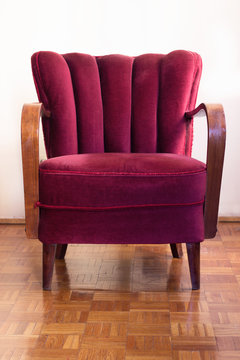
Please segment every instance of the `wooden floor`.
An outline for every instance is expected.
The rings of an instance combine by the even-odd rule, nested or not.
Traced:
[[[94,360],[102,359],[113,360],[158,360],[207,360],[220,359],[233,360],[240,359],[240,223],[221,223],[219,227],[219,235],[213,240],[205,241],[201,246],[201,291],[191,291],[190,281],[185,248],[183,259],[172,259],[169,246],[97,245],[73,245],[69,247],[65,260],[57,260],[53,278],[53,289],[50,293],[41,290],[41,243],[37,240],[26,240],[23,225],[0,225],[0,359],[9,360],[37,359]]]

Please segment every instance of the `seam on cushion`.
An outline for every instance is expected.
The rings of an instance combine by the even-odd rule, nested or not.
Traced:
[[[41,102],[40,92],[39,89],[36,78],[35,77],[33,73],[33,78],[37,93],[39,101]]]
[[[190,152],[189,153],[191,157],[193,147],[194,139],[194,123],[193,123],[191,128],[191,132],[190,136],[191,142],[189,145]],[[198,68],[195,74],[194,85],[199,74],[200,71],[200,75],[201,77],[201,68],[199,71],[199,68]],[[194,105],[193,109],[196,105],[196,102],[198,94],[199,85],[200,81],[200,78],[199,79],[198,86],[196,91],[196,95],[194,96],[196,96]],[[192,117],[192,122],[194,121]],[[190,123],[188,120],[189,124],[190,126]],[[189,110],[191,110],[190,108]]]
[[[160,98],[161,94],[162,76],[163,78],[162,70],[162,66],[163,58],[167,56],[169,54],[166,54],[162,56],[159,61],[158,74],[158,87],[157,102],[156,107],[157,105],[156,112],[156,129],[155,127],[156,135],[156,153],[159,153],[160,145],[160,137],[161,139],[160,133],[160,129],[159,131],[161,120],[160,116],[161,112],[160,105],[161,103]]]
[[[102,87],[100,73],[99,65],[97,59],[100,57],[96,56],[93,56],[95,60],[96,66],[98,73],[98,77],[100,93],[101,101],[102,118],[102,127],[103,143],[103,152],[105,152],[105,130],[104,113],[103,104]]]
[[[88,172],[72,171],[58,170],[38,169],[42,172],[49,174],[66,174],[66,175],[70,174],[83,175],[94,176],[98,175],[103,176],[175,176],[188,175],[192,175],[206,172],[206,169],[190,171],[183,172],[163,173],[136,173],[126,172],[128,173],[122,172]]]
[[[148,204],[128,205],[111,206],[101,207],[90,207],[78,206],[58,205],[52,205],[44,204],[40,202],[35,202],[35,207],[45,208],[52,209],[80,210],[87,211],[99,211],[104,210],[125,209],[134,208],[155,207],[162,207],[171,206],[169,207],[178,206],[189,206],[200,205],[204,203],[204,199],[200,201],[191,203],[169,204]]]
[[[189,107],[192,97],[194,85],[196,79],[197,69],[197,65],[196,56],[193,52],[189,51],[190,54],[192,55],[194,64],[194,69],[192,77],[192,85],[189,98],[187,105],[187,109],[185,110],[189,110]],[[189,141],[189,138],[191,136],[193,135],[191,134],[189,134],[189,130],[190,122],[188,121],[186,121],[186,129],[184,145],[184,151],[185,155],[187,152],[186,145],[187,147],[187,137]],[[190,147],[192,147],[191,145]]]
[[[33,78],[39,101],[39,102],[43,103],[46,110],[48,110],[49,107],[45,104],[48,104],[48,101],[45,92],[43,88],[43,84],[41,80],[40,71],[38,61],[39,54],[41,52],[38,52],[37,54],[36,52],[35,63],[36,64],[32,64],[32,70]],[[43,131],[43,135],[45,148],[47,156],[47,158],[50,158],[50,150],[47,145],[48,144],[50,143],[49,139],[47,139],[46,136],[45,131]],[[43,96],[41,96],[41,93],[38,85],[38,81],[39,82],[42,88],[42,92]],[[44,119],[44,114],[42,114],[41,119],[43,125]],[[33,67],[36,70],[34,75]],[[48,134],[48,138],[49,138],[49,132]],[[44,97],[46,98],[44,101]]]
[[[133,128],[134,124],[133,109],[133,94],[134,78],[133,79],[135,68],[135,58],[137,57],[132,57],[133,61],[132,62],[131,81],[131,107],[130,112],[131,110],[130,119],[130,152],[133,153],[133,149],[134,135],[133,136],[134,132]]]
[[[78,116],[79,117],[77,110],[76,101],[77,94],[76,96],[76,91],[75,86],[73,80],[72,70],[70,65],[66,58],[67,55],[69,55],[69,53],[67,54],[61,54],[61,55],[65,62],[68,68],[71,80],[72,90],[73,94],[74,104],[76,112],[76,121],[77,139],[77,147],[78,153],[80,153],[79,148],[80,147],[79,134],[80,133],[79,128],[80,124],[79,126]]]
[[[192,97],[194,86],[196,80],[197,72],[198,74],[197,61],[197,56],[194,52],[190,52],[191,56],[192,55],[194,63],[194,69],[192,77],[192,85],[189,98],[187,106],[187,112],[189,109],[189,107]]]
[[[105,142],[105,122],[104,109],[103,98],[102,85],[100,69],[99,63],[99,59],[100,59],[104,56],[95,56],[95,59],[98,71],[99,79],[100,91],[102,107],[102,111],[103,127],[103,150],[105,154],[105,147],[106,149]]]
[[[46,103],[46,105],[44,104],[47,110],[49,109],[49,105],[46,93],[44,88],[43,83],[41,76],[39,64],[39,56],[40,52],[39,51],[36,55],[36,68],[39,82],[42,89],[43,97],[43,103]],[[37,91],[39,91],[39,89],[37,86]],[[40,92],[39,93],[40,95]]]
[[[191,157],[192,152],[193,142],[193,138],[194,134],[193,129],[193,125],[192,123],[191,130],[190,132],[190,121],[187,121],[187,122],[186,126],[188,127],[186,132],[185,143],[185,153],[186,155],[187,151],[188,150]],[[195,68],[193,76],[192,85],[191,91],[189,99],[188,106],[187,110],[189,110],[191,100],[192,100],[194,86],[195,84],[198,72],[197,65],[197,57],[195,53],[191,52],[194,58]],[[188,137],[188,143],[189,149],[188,149],[186,149],[187,141],[187,135]],[[195,102],[194,106],[195,108],[196,100]],[[193,120],[192,118],[191,123]],[[196,95],[197,97],[197,92]],[[188,135],[187,133],[188,131]]]
[[[192,55],[194,59],[194,63],[195,67],[193,75],[191,92],[190,93],[189,101],[188,102],[187,111],[191,110],[190,108],[189,110],[190,103],[192,99],[194,86],[199,72],[198,63],[199,63],[198,59],[199,55],[193,52],[190,52]],[[188,136],[188,140],[190,139],[192,141],[188,141],[189,143],[189,149],[190,155],[191,157],[193,145],[193,138],[194,134],[193,130],[193,126],[192,124],[191,133],[190,132],[188,128],[190,127],[190,121],[187,121],[186,127],[187,125],[185,140],[185,153],[186,155],[187,135],[187,131],[189,132]],[[194,106],[195,106],[198,93],[198,89],[197,87],[196,93]],[[199,88],[199,83],[198,86]]]

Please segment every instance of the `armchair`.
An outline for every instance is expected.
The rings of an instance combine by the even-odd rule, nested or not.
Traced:
[[[186,242],[192,288],[200,289],[200,243],[206,238],[214,238],[216,231],[225,143],[225,120],[222,105],[202,105],[194,110],[201,73],[202,65],[200,56],[196,53],[180,50],[165,55],[157,54],[145,54],[134,58],[120,55],[94,56],[76,53],[62,55],[52,52],[42,51],[32,55],[32,70],[40,104],[24,104],[22,112],[22,150],[27,238],[39,238],[43,245],[43,289],[50,291],[55,258],[64,259],[68,244],[93,243],[170,244],[173,257],[182,257],[181,244]],[[193,134],[193,117],[203,113],[207,116],[208,125],[208,144],[206,165],[191,157]],[[45,145],[48,159],[39,164],[38,145],[39,118],[42,118]]]

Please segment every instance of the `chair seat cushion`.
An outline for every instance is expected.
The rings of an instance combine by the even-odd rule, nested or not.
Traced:
[[[112,153],[100,153],[96,154],[84,154],[63,156],[49,159],[40,164],[40,196],[38,205],[40,206],[39,239],[44,243],[101,243],[144,244],[186,242],[200,242],[204,240],[203,203],[205,194],[206,178],[205,164],[186,156],[170,154]]]
[[[206,178],[206,166],[202,162],[186,156],[172,154],[110,153],[99,153],[97,154],[83,154],[63,156],[49,159],[40,164],[40,197],[38,205],[41,207],[58,209],[71,209],[93,211],[98,211],[132,207],[181,206],[189,206],[203,203],[205,194]]]

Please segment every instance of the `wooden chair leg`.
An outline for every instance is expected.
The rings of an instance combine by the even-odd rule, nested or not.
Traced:
[[[182,244],[180,243],[176,244],[170,244],[171,249],[173,258],[181,258],[183,255],[182,248]]]
[[[43,289],[46,290],[51,290],[52,277],[54,264],[56,249],[56,244],[43,244]]]
[[[58,259],[64,259],[67,249],[68,244],[58,244],[57,246],[55,258]]]
[[[200,243],[187,243],[186,245],[187,249],[188,259],[190,274],[192,285],[192,289],[195,290],[199,289],[200,287]]]

